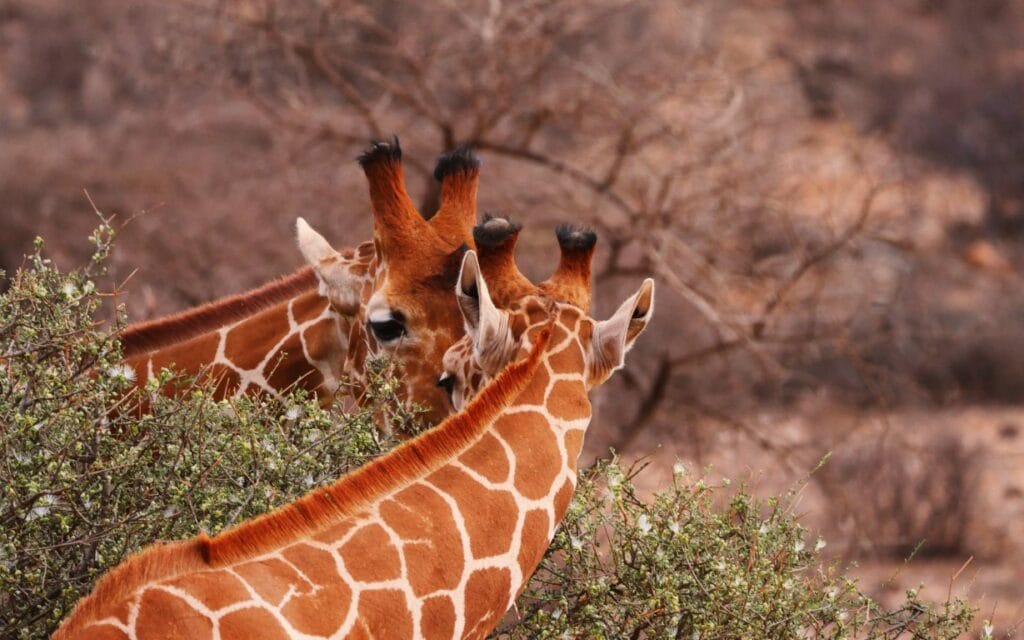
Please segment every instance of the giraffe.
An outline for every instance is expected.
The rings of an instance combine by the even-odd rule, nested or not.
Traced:
[[[481,329],[467,323],[467,334],[446,352],[437,385],[447,392],[452,409],[456,410],[498,371],[507,363],[516,343],[508,329],[511,323],[520,333],[529,313],[523,310],[524,305],[537,307],[543,300],[568,303],[586,314],[590,308],[591,263],[597,238],[593,230],[564,224],[555,229],[560,249],[559,263],[552,276],[537,286],[519,272],[515,259],[515,247],[521,227],[507,219],[487,214],[483,223],[474,228],[474,240],[480,252],[478,257],[481,273],[493,284],[489,287],[491,306],[481,312],[486,325]],[[627,350],[645,325],[644,321],[626,343]],[[456,293],[461,306],[465,306],[467,298],[461,293]],[[473,335],[484,332],[484,338],[475,340]]]
[[[295,385],[316,393],[323,404],[329,403],[346,379],[354,382],[350,389],[357,399],[364,385],[363,372],[367,354],[386,352],[404,369],[402,396],[429,409],[427,419],[435,421],[447,413],[447,402],[433,383],[445,349],[462,334],[462,323],[450,295],[461,255],[472,243],[471,229],[475,221],[479,160],[465,147],[439,157],[433,176],[441,183],[440,209],[427,221],[415,209],[405,190],[398,138],[374,144],[358,158],[369,183],[374,220],[374,240],[339,252],[300,217],[296,225],[299,249],[310,266],[242,296],[236,296],[168,318],[130,327],[120,335],[137,386],[142,386],[165,367],[211,379],[218,398],[258,391],[275,395]]]
[[[353,473],[282,508],[212,537],[201,535],[188,541],[155,545],[126,561],[103,577],[56,632],[53,639],[240,638],[483,638],[496,626],[542,558],[575,490],[578,458],[591,411],[587,390],[608,378],[653,312],[653,281],[649,280],[608,320],[596,322],[575,305],[532,294],[501,311],[494,306],[475,251],[464,255],[455,289],[474,353],[499,343],[509,362],[473,395],[460,401],[461,411]],[[581,274],[564,271],[555,280],[578,297],[590,298]]]

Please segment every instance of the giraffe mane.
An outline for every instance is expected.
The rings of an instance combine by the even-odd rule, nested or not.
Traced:
[[[119,602],[150,582],[172,579],[188,573],[222,568],[316,534],[326,526],[324,519],[340,519],[357,514],[380,499],[429,474],[471,446],[532,381],[552,336],[553,323],[549,322],[534,340],[530,354],[524,359],[509,365],[458,413],[450,416],[435,427],[406,442],[327,486],[317,489],[290,503],[210,537],[204,533],[185,541],[154,544],[131,556],[109,571],[98,581],[91,593],[80,601],[52,638],[59,640],[94,620],[104,606]]]
[[[136,323],[125,328],[118,335],[125,358],[145,353],[179,342],[250,316],[254,313],[272,307],[302,292],[317,289],[317,279],[313,269],[307,266],[291,274],[274,280],[262,286],[244,293],[228,296],[198,307],[153,320]]]

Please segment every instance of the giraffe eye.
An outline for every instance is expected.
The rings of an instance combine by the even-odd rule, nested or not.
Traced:
[[[396,313],[389,318],[377,320],[370,319],[367,323],[371,331],[378,342],[385,343],[393,341],[401,337],[407,333],[403,318],[400,314]]]

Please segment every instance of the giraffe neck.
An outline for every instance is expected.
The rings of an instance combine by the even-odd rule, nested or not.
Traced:
[[[255,392],[277,395],[293,387],[303,388],[318,394],[322,402],[328,402],[339,387],[346,361],[354,316],[339,313],[317,286],[311,270],[312,283],[306,283],[306,269],[294,275],[243,296],[237,296],[154,323],[127,330],[126,362],[135,372],[136,386],[143,386],[164,368],[210,380],[214,383],[214,396],[220,398]],[[359,289],[351,294],[354,299],[363,298],[365,283],[372,283],[372,243],[365,243],[356,250],[347,250],[342,255],[342,266],[350,271]],[[176,387],[169,384],[166,393],[174,394]],[[145,350],[143,346],[158,343],[157,348]]]
[[[299,294],[317,289],[317,280],[312,267],[304,267],[290,275],[277,279],[246,293],[229,296],[201,306],[157,319],[135,323],[124,328],[118,335],[125,357],[132,357],[187,340],[216,328],[233,324],[261,310],[274,306]]]
[[[142,355],[127,358],[125,362],[136,371],[136,385],[141,386],[165,368],[211,381],[214,385],[214,394],[218,399],[254,392],[262,392],[277,395],[294,386],[318,393],[326,400],[338,389],[342,364],[346,353],[349,319],[335,312],[328,300],[314,290],[260,312],[248,318]]]
[[[237,638],[318,635],[346,638],[483,638],[496,625],[539,562],[569,502],[576,482],[576,464],[591,411],[580,375],[562,374],[546,350],[551,331],[544,331],[529,357],[508,367],[459,414],[344,479],[274,513],[210,539],[201,538],[145,552],[105,576],[54,637],[60,639],[103,633],[112,638],[137,638],[156,627],[170,636]]]

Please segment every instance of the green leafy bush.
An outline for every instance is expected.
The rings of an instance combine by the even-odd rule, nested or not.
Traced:
[[[385,419],[393,431],[411,432],[418,428],[417,414],[394,400],[395,383],[385,362],[372,362],[367,405],[353,414],[324,409],[300,391],[283,400],[264,397],[215,402],[209,389],[163,371],[145,390],[131,392],[134,372],[121,361],[119,343],[93,321],[102,300],[94,283],[109,248],[110,230],[104,226],[93,237],[97,250],[88,268],[62,275],[37,251],[11,281],[9,289],[0,299],[0,638],[38,638],[47,636],[101,574],[133,551],[157,539],[184,538],[203,530],[213,532],[268,510],[332,480],[395,444],[375,426]],[[182,384],[180,399],[169,398],[154,392],[166,384]],[[148,403],[148,412],[139,411],[142,402]]]
[[[677,464],[671,485],[648,500],[640,499],[632,481],[635,471],[604,460],[582,474],[576,495],[542,564],[517,602],[518,616],[510,616],[497,638],[676,638],[695,639],[882,638],[948,639],[957,638],[970,627],[973,611],[965,601],[955,600],[939,605],[924,602],[912,591],[900,606],[887,610],[860,591],[855,582],[821,564],[819,555],[825,544],[819,539],[808,542],[809,537],[792,512],[794,494],[759,501],[744,490],[735,491],[688,477]]]
[[[395,444],[376,425],[410,433],[419,428],[417,415],[394,400],[395,382],[386,361],[373,361],[365,407],[353,413],[325,410],[305,395],[214,401],[208,390],[165,372],[144,390],[132,392],[132,371],[123,365],[117,341],[94,321],[102,300],[95,283],[109,249],[112,232],[105,224],[92,236],[97,251],[86,269],[60,274],[37,250],[0,298],[0,638],[45,638],[105,570],[155,539],[183,538],[203,530],[214,532],[274,507],[335,478]],[[677,474],[671,486],[648,502],[638,498],[629,473],[612,463],[600,463],[584,474],[567,516],[541,566],[495,638],[955,638],[968,626],[972,611],[960,600],[935,607],[910,594],[903,605],[887,611],[859,592],[855,584],[830,570],[819,570],[818,551],[788,509],[788,498],[758,501],[742,492],[732,494],[725,509],[714,506],[725,492]],[[154,392],[167,383],[182,385],[180,398],[167,398]]]

